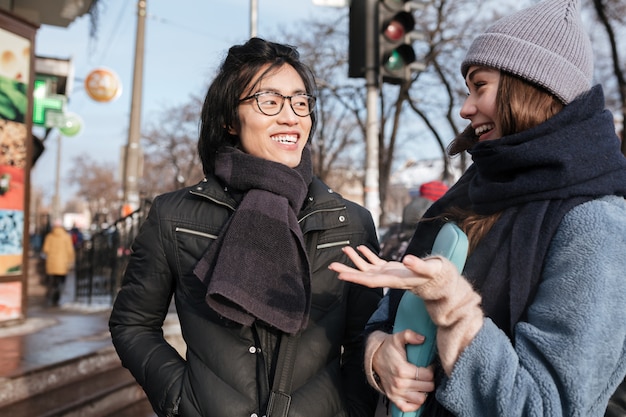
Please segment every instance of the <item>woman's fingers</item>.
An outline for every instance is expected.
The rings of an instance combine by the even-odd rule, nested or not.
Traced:
[[[413,391],[405,390],[400,393],[386,393],[387,396],[401,411],[406,412],[416,411],[418,409],[423,405],[426,400],[429,393],[421,391]]]
[[[363,245],[361,245],[357,247],[357,248],[369,262],[373,265],[382,266],[386,264],[387,262],[379,257],[377,254],[370,250],[367,246]]]
[[[424,368],[415,366],[406,360],[406,344],[418,344],[424,341],[425,337],[409,330],[390,335],[381,345],[374,355],[373,365],[381,380],[381,384],[387,396],[402,412],[416,411],[424,402],[428,394],[434,390],[434,372],[432,366]]]
[[[378,287],[385,287],[403,289],[410,289],[425,282],[423,277],[416,276],[414,273],[399,262],[385,262],[385,264],[380,266],[375,266],[363,260],[354,263],[359,270],[340,263],[334,262],[329,265],[329,269],[339,273],[338,278],[342,280],[351,282],[373,288]],[[363,261],[367,265],[362,265]]]
[[[328,268],[337,272],[340,279],[373,288],[379,288],[383,287],[412,290],[416,287],[425,283],[441,271],[443,261],[439,258],[433,258],[425,260],[408,254],[402,262],[386,261],[380,258],[366,246],[361,246],[357,248],[363,255],[362,257],[354,248],[347,246],[341,249],[354,264],[355,268],[335,261]]]
[[[347,246],[341,249],[349,258],[359,270],[363,271],[367,271],[373,265],[369,262],[361,257],[355,250],[355,249],[349,246]]]

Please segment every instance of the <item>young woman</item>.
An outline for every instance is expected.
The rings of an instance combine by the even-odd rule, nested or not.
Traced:
[[[344,280],[371,286],[408,290],[423,298],[437,329],[438,358],[434,367],[418,368],[406,361],[405,345],[423,343],[424,337],[408,330],[390,335],[399,298],[397,291],[390,291],[370,321],[364,364],[371,384],[404,411],[413,411],[424,405],[422,416],[603,416],[612,393],[626,375],[626,281],[623,274],[626,269],[626,160],[621,153],[611,114],[605,110],[601,86],[592,87],[592,52],[575,0],[547,0],[500,20],[474,41],[461,66],[469,93],[460,113],[471,125],[451,146],[452,153],[468,150],[474,162],[458,182],[425,213],[401,262],[385,262],[366,248],[358,248],[368,261],[361,259],[353,248],[344,249],[358,269],[334,262],[331,267]],[[428,255],[440,226],[447,221],[455,221],[469,237],[470,251],[462,276],[448,260]]]
[[[205,98],[198,146],[206,178],[196,186],[157,197],[134,245],[133,253],[111,314],[110,327],[113,342],[122,361],[144,389],[158,416],[214,417],[282,415],[274,404],[284,405],[283,412],[303,417],[373,416],[378,394],[368,385],[362,368],[363,328],[383,294],[379,291],[337,280],[336,275],[326,267],[333,261],[348,262],[343,245],[364,245],[377,252],[378,242],[371,215],[363,208],[342,198],[313,175],[309,145],[315,126],[315,85],[313,76],[292,47],[253,38],[244,44],[231,47]],[[184,359],[164,340],[161,328],[173,295],[187,348]]]

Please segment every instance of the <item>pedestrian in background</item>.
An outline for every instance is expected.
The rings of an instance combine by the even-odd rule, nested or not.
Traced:
[[[418,223],[422,218],[428,208],[444,194],[448,190],[448,186],[443,182],[435,180],[421,184],[419,191],[403,209],[402,222],[392,226],[381,242],[381,246],[380,257],[385,260],[394,260],[399,261],[403,256],[414,233]]]
[[[349,262],[342,250],[343,245],[364,245],[377,252],[378,242],[372,217],[366,209],[342,198],[313,175],[309,144],[316,126],[314,77],[293,47],[253,38],[244,44],[231,47],[204,100],[198,146],[206,179],[194,186],[157,197],[132,247],[131,257],[110,318],[112,340],[122,361],[144,389],[158,416],[211,417],[253,416],[352,417],[374,416],[378,393],[368,385],[362,366],[363,328],[381,298],[381,291],[339,281],[328,265],[334,261]],[[187,351],[183,358],[163,338],[162,326],[173,295]]]
[[[75,223],[70,230],[70,237],[71,235],[73,245],[76,251],[78,251],[82,248],[84,240],[84,238],[83,234],[79,228],[78,228]]]
[[[53,306],[58,306],[68,272],[74,267],[75,257],[75,253],[71,236],[64,228],[60,220],[55,220],[52,229],[46,236],[43,243],[42,252],[45,256],[46,290],[46,300],[48,305]]]
[[[436,180],[426,182],[420,185],[419,194],[413,197],[411,201],[404,207],[403,212],[402,221],[405,227],[411,227],[415,228],[428,208],[436,201],[446,193],[449,187],[441,181]]]
[[[593,52],[581,19],[578,0],[547,0],[501,19],[474,41],[460,67],[469,91],[460,113],[471,125],[451,146],[452,153],[468,150],[474,162],[452,188],[428,210],[424,217],[440,219],[436,222],[420,222],[402,263],[382,261],[368,249],[360,250],[370,262],[364,261],[352,248],[345,248],[359,270],[340,264],[330,265],[345,280],[372,286],[387,286],[413,292],[425,300],[426,307],[437,328],[438,364],[420,369],[406,361],[405,344],[420,344],[425,339],[411,330],[390,334],[399,298],[390,291],[370,322],[372,332],[368,337],[364,364],[371,383],[388,396],[402,411],[415,410],[425,403],[422,416],[604,416],[609,399],[626,375],[626,237],[626,158],[622,155],[611,113],[605,109],[602,87],[592,86]],[[426,256],[442,223],[455,221],[468,236],[470,252],[462,276],[450,261],[438,256]]]

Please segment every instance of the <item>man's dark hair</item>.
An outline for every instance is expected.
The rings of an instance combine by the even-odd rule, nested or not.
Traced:
[[[258,38],[252,38],[243,44],[231,47],[208,91],[202,108],[198,149],[205,176],[213,172],[216,152],[223,146],[236,146],[239,142],[238,136],[229,133],[229,128],[238,125],[238,109],[240,97],[249,95],[265,76],[287,64],[293,67],[303,80],[307,94],[316,95],[316,86],[313,74],[309,68],[300,61],[300,57],[295,47],[271,42]],[[316,116],[315,111],[311,114],[312,126],[308,141],[312,138],[316,125]],[[251,85],[258,72],[266,66],[262,75]]]

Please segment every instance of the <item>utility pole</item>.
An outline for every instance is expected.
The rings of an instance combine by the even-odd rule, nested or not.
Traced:
[[[127,144],[124,153],[123,188],[123,205],[124,203],[123,215],[128,214],[128,211],[132,212],[139,207],[139,190],[138,181],[141,174],[141,162],[142,154],[140,144],[140,136],[141,118],[144,51],[145,25],[146,13],[146,0],[139,0],[137,7],[137,24],[132,92],[129,131]]]
[[[57,132],[57,150],[56,159],[55,180],[55,184],[53,201],[52,214],[52,219],[53,221],[61,218],[60,179],[61,152],[62,140],[62,136],[60,132]]]
[[[258,0],[250,0],[250,38],[258,36],[257,35],[258,31],[257,32],[258,12]]]
[[[379,188],[379,133],[378,104],[379,86],[376,49],[378,33],[376,25],[377,0],[366,0],[366,45],[365,64],[366,96],[367,113],[366,122],[366,160],[365,183],[365,197],[364,205],[370,211],[377,229],[379,225],[381,212]]]

